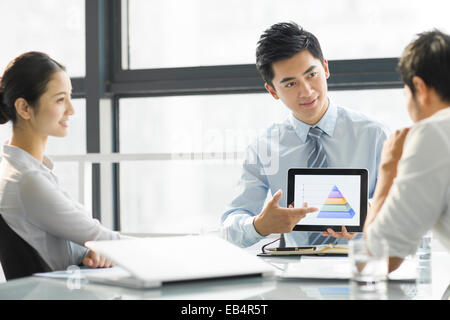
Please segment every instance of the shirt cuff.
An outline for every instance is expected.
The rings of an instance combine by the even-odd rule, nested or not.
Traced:
[[[252,242],[254,243],[260,240],[265,238],[265,236],[263,236],[257,232],[254,226],[254,221],[256,217],[257,216],[251,216],[253,217],[248,217],[245,221],[243,227],[244,233],[249,236],[248,237],[249,241],[250,239],[254,240]]]

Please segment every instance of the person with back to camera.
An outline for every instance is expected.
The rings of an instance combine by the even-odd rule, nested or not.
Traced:
[[[70,117],[74,114],[71,98],[72,85],[64,67],[46,54],[38,52],[29,52],[21,55],[9,63],[0,81],[0,124],[12,121],[12,134],[10,140],[3,145],[0,166],[0,213],[10,228],[35,249],[52,270],[62,270],[71,265],[85,265],[93,268],[113,266],[110,261],[83,246],[86,241],[122,239],[126,237],[117,232],[105,228],[86,211],[81,204],[71,198],[61,187],[56,176],[52,171],[53,163],[44,154],[48,136],[63,137],[67,135]]]
[[[364,233],[368,250],[372,255],[380,255],[382,251],[381,243],[384,239],[389,248],[389,272],[393,271],[399,267],[407,256],[415,253],[422,238],[430,230],[449,252],[450,250],[450,35],[435,29],[418,34],[404,50],[398,65],[404,86],[404,92],[408,113],[414,124],[409,128],[398,130],[384,143],[378,177],[379,182],[373,198],[373,204],[369,211],[365,222]]]

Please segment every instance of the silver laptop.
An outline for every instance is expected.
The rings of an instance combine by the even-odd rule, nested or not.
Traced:
[[[158,287],[167,282],[252,275],[269,276],[274,274],[274,268],[255,256],[221,238],[210,236],[178,236],[174,237],[159,237],[104,241],[89,241],[84,245],[110,260],[123,270],[118,273],[104,272],[87,275],[88,280],[137,288],[147,288]]]

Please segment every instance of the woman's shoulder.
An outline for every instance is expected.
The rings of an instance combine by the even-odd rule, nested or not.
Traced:
[[[42,187],[42,186],[52,182],[51,175],[43,170],[39,170],[35,168],[28,168],[28,169],[22,172],[18,178],[18,182],[21,187],[25,186],[29,186],[33,188],[36,187]]]

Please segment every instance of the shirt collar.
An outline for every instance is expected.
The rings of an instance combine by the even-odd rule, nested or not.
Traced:
[[[52,170],[54,166],[53,162],[46,156],[44,154],[43,163],[41,163],[29,153],[22,149],[8,144],[3,144],[3,157],[9,159],[13,159],[13,161],[17,161],[34,168],[38,168],[48,170]]]
[[[321,119],[314,125],[310,125],[303,122],[299,120],[291,113],[289,116],[289,120],[292,127],[295,131],[297,135],[303,143],[305,143],[308,135],[308,133],[311,127],[318,127],[328,135],[332,138],[337,120],[337,106],[333,103],[331,99],[329,99],[329,105],[327,110]]]

